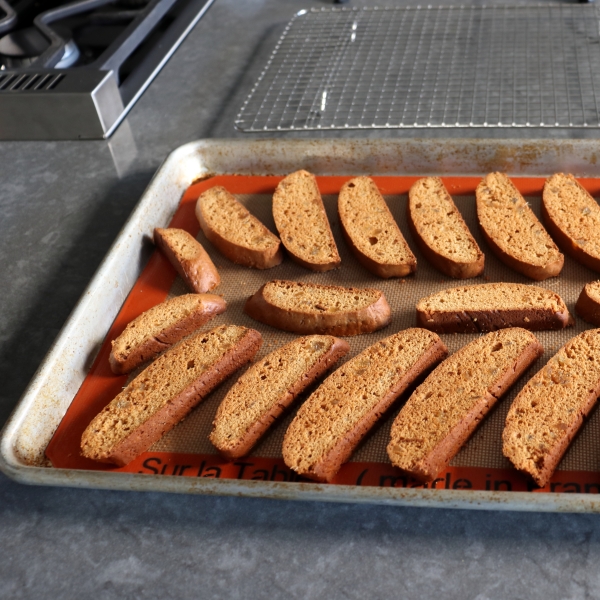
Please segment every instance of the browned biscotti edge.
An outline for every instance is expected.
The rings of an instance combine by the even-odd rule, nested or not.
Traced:
[[[410,231],[420,250],[428,261],[435,267],[443,273],[455,279],[467,279],[477,277],[483,273],[485,265],[485,256],[474,239],[460,212],[444,186],[444,189],[452,201],[462,223],[476,245],[478,252],[477,258],[471,262],[460,262],[454,261],[443,255],[437,252],[434,248],[429,246],[421,235],[419,228],[413,217],[410,207],[410,199],[407,203],[407,220]]]
[[[279,398],[276,404],[248,429],[244,436],[236,441],[235,445],[228,447],[221,447],[216,444],[211,433],[210,440],[224,458],[231,460],[245,456],[273,423],[294,401],[298,395],[330,369],[338,360],[349,352],[350,348],[349,344],[344,340],[336,338],[330,349],[318,359],[316,363]],[[220,407],[213,422],[213,429],[220,412]]]
[[[226,301],[219,296],[208,294],[197,294],[206,297],[202,299],[202,307],[186,316],[171,327],[158,332],[135,348],[122,360],[115,354],[114,349],[119,337],[111,342],[112,348],[109,359],[112,372],[117,375],[127,374],[146,361],[152,358],[178,341],[226,310]],[[139,319],[139,317],[130,322],[130,324]]]
[[[278,329],[303,335],[318,334],[340,336],[344,337],[358,335],[372,332],[387,326],[391,321],[391,309],[383,293],[377,289],[381,295],[376,302],[359,310],[356,315],[351,321],[347,321],[349,312],[324,314],[317,314],[297,312],[281,308],[271,304],[264,298],[263,292],[265,283],[255,294],[248,298],[244,306],[244,312],[253,319]]]
[[[560,228],[552,218],[546,206],[545,199],[545,192],[549,179],[544,184],[544,192],[542,195],[541,212],[542,220],[551,236],[561,249],[578,262],[592,270],[600,273],[600,259],[592,256],[576,244],[574,240]],[[587,190],[573,177],[576,184],[582,190],[595,202]]]
[[[327,271],[339,268],[341,264],[341,259],[332,261],[327,263],[311,263],[306,261],[294,254],[286,247],[286,251],[290,258],[295,262],[301,266],[313,271],[318,272],[327,272]]]
[[[376,276],[386,279],[396,277],[403,277],[416,272],[417,268],[417,263],[416,258],[412,261],[402,264],[392,264],[378,263],[361,252],[355,245],[347,231],[342,220],[340,219],[342,234],[347,244],[360,264]]]
[[[579,263],[596,272],[600,272],[600,260],[586,253],[583,249],[576,245],[570,237],[564,233],[552,219],[543,203],[542,202],[541,213],[543,222],[552,237],[561,249]]]
[[[575,311],[582,319],[591,324],[598,326],[600,326],[600,304],[590,297],[585,285],[579,296],[575,306]]]
[[[483,273],[485,265],[485,256],[481,250],[478,257],[475,261],[467,263],[461,263],[453,261],[442,255],[428,245],[420,235],[417,227],[413,220],[409,209],[407,209],[408,215],[407,219],[409,228],[421,252],[430,263],[440,271],[446,275],[455,279],[467,279],[477,277]]]
[[[179,422],[212,391],[223,381],[243,365],[252,360],[262,345],[262,335],[254,329],[247,329],[246,334],[234,347],[230,349],[199,378],[154,414],[150,418],[112,449],[112,452],[94,460],[125,466],[159,439]],[[155,424],[164,425],[159,432],[153,430]]]
[[[590,391],[587,402],[578,413],[577,420],[566,430],[563,438],[555,445],[550,453],[545,456],[543,469],[538,474],[532,473],[524,469],[516,469],[531,476],[539,487],[545,487],[548,483],[560,461],[577,433],[581,427],[585,418],[595,405],[600,394],[600,380],[598,380],[596,387]],[[512,461],[504,447],[504,438],[506,430],[506,424],[502,435],[503,442],[503,453],[505,457]],[[507,423],[511,414],[512,404],[507,417]],[[519,396],[512,402],[514,406]],[[571,339],[565,346],[570,343]],[[542,369],[546,368],[545,364]]]
[[[401,232],[399,232],[409,253],[411,258],[405,263],[384,263],[378,262],[363,253],[355,244],[346,226],[345,218],[340,204],[338,200],[338,215],[341,227],[342,234],[346,243],[349,247],[361,265],[377,276],[382,278],[403,277],[416,272],[417,268],[417,260]],[[394,218],[386,203],[384,202],[386,211],[390,220],[400,231]],[[345,187],[353,180],[345,183],[340,192],[340,197]]]
[[[447,356],[447,349],[441,339],[437,338],[432,344],[395,385],[383,396],[378,404],[354,426],[353,430],[345,437],[339,440],[335,446],[320,461],[315,464],[312,473],[299,473],[304,477],[322,482],[330,482],[335,476],[341,467],[350,457],[356,447],[366,434],[399,396],[421,375],[442,360]],[[286,442],[284,437],[284,447]]]
[[[278,237],[253,215],[261,224],[279,243],[271,249],[263,250],[258,250],[237,244],[229,240],[210,227],[205,218],[202,209],[201,195],[196,203],[195,210],[196,217],[205,236],[221,254],[236,264],[252,268],[256,268],[262,270],[271,268],[280,264],[283,260],[282,244]]]
[[[476,203],[479,225],[481,233],[488,245],[496,256],[505,264],[510,268],[536,281],[541,281],[559,275],[564,265],[564,257],[559,251],[557,259],[542,266],[537,266],[519,259],[503,251],[496,243],[493,238],[486,230],[479,217],[479,210],[480,202],[479,195],[476,190]],[[486,178],[484,178],[477,187],[477,191],[480,186],[485,185]]]
[[[564,308],[564,312],[551,312],[540,309],[504,311],[499,310],[479,311],[465,311],[429,312],[419,308],[420,303],[439,293],[436,293],[418,300],[416,307],[416,320],[418,325],[422,327],[438,333],[483,333],[510,327],[521,327],[530,331],[557,330],[575,325],[574,320],[568,310],[566,304],[558,294],[552,292]],[[492,325],[486,326],[487,321],[491,321]]]
[[[533,331],[558,330],[575,325],[574,321],[568,311],[561,313],[544,313],[540,310],[532,311],[525,310],[503,311],[460,311],[444,313],[429,313],[417,310],[417,325],[438,333],[485,333],[511,327],[520,327]]]
[[[536,281],[542,281],[551,277],[554,277],[559,275],[564,265],[564,256],[559,253],[559,258],[555,261],[549,263],[543,266],[536,266],[516,258],[504,252],[488,234],[480,222],[480,230],[482,235],[493,252],[500,260],[510,268]]]
[[[220,285],[221,281],[220,276],[215,266],[207,252],[197,240],[188,232],[184,230],[192,239],[197,245],[200,256],[197,260],[193,261],[178,258],[177,254],[173,250],[162,232],[166,230],[162,228],[154,228],[154,244],[160,249],[191,290],[196,293],[207,293]]]
[[[505,394],[535,360],[543,354],[544,349],[535,336],[530,345],[526,347],[513,364],[508,366],[486,395],[482,397],[465,417],[449,433],[433,450],[428,456],[418,462],[414,470],[399,469],[404,473],[412,476],[416,479],[425,483],[433,481],[439,472],[446,468],[450,461],[465,443],[486,415],[500,398]],[[390,441],[388,448],[388,454],[393,465],[399,468],[394,462],[389,449],[394,441]],[[450,361],[455,357],[460,360],[459,351],[445,360]],[[435,370],[434,370],[429,377],[435,377]],[[394,425],[392,425],[392,435],[394,430]]]

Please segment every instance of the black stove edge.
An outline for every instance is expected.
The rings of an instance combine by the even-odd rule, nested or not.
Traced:
[[[0,71],[0,141],[103,139],[110,137],[159,72],[215,0],[192,0],[165,33],[160,44],[153,48],[134,72],[119,86],[112,71],[101,71],[84,67],[71,69],[17,69]]]

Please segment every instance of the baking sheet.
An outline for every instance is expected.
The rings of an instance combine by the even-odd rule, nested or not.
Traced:
[[[50,381],[35,394],[38,376],[5,429],[2,440],[2,468],[12,476],[25,481],[124,488],[207,493],[230,493],[267,496],[454,506],[497,507],[554,510],[597,510],[593,494],[566,494],[570,491],[598,492],[598,454],[589,450],[597,446],[598,426],[594,414],[560,466],[563,471],[574,475],[555,481],[554,493],[501,492],[508,487],[494,482],[511,482],[512,489],[527,489],[527,483],[514,486],[514,473],[499,451],[498,433],[513,393],[504,400],[453,462],[450,472],[442,475],[435,489],[393,488],[394,469],[373,470],[373,465],[386,461],[384,444],[396,407],[359,448],[337,486],[285,481],[278,463],[280,443],[285,421],[275,428],[252,453],[257,471],[270,473],[261,480],[244,480],[254,473],[249,466],[230,465],[220,471],[223,477],[211,479],[206,460],[192,464],[185,457],[211,456],[206,436],[219,400],[229,387],[225,385],[186,420],[150,450],[155,459],[177,454],[177,462],[151,462],[152,468],[137,468],[148,475],[83,471],[71,468],[54,469],[27,465],[44,464],[43,451],[56,426],[41,422],[39,408],[51,414]],[[415,248],[410,235],[404,228],[405,192],[416,176],[377,180],[419,261],[418,274],[401,280],[379,281],[356,263],[337,236],[344,266],[334,273],[313,274],[287,260],[279,267],[263,272],[242,269],[212,253],[225,283],[220,289],[230,304],[222,319],[258,328],[265,336],[264,353],[293,337],[253,322],[241,312],[242,300],[266,280],[274,277],[338,283],[344,285],[375,286],[383,289],[395,313],[391,326],[381,332],[349,339],[353,355],[379,338],[414,324],[414,304],[420,296],[458,283],[433,270]],[[144,255],[144,238],[153,226],[167,224],[170,214],[163,206],[163,218],[148,219],[146,233],[139,236],[137,250],[128,228],[140,229],[139,213],[145,214],[152,203],[161,204],[167,191],[172,212],[187,183],[204,174],[197,161],[183,161],[181,154],[197,158],[200,149],[212,157],[217,148],[206,142],[180,148],[176,172],[168,163],[161,169],[107,259],[122,257],[125,246],[129,251],[139,272]],[[345,161],[344,178],[320,178],[335,234],[339,234],[335,212],[335,191],[349,176],[364,173],[375,158],[368,153],[374,142],[271,142],[253,143],[262,147],[261,160],[277,147],[289,162],[294,153],[297,161],[293,166],[281,162],[279,173],[308,166],[307,150],[329,151],[327,163],[312,171],[320,172]],[[541,283],[563,295],[571,310],[583,283],[595,278],[594,274],[567,258],[561,277]],[[480,177],[452,179],[446,181],[472,231],[478,236],[473,209],[473,190]],[[269,194],[277,179],[262,177],[251,193],[241,196],[254,213],[271,225]],[[507,162],[517,159],[530,144],[476,144],[481,152],[473,167],[495,147],[497,159],[495,169],[504,170]],[[560,345],[586,326],[579,319],[576,328],[560,332],[540,332],[539,336],[547,351],[538,366]],[[243,172],[250,144],[226,142],[217,149],[222,159],[224,145],[231,151],[229,172]],[[485,276],[490,280],[530,281],[507,270],[487,252]],[[394,149],[402,160],[407,145],[422,152],[429,143],[416,141],[408,143],[381,143],[377,161],[390,156]],[[594,174],[596,146],[584,143],[578,154],[567,159],[588,164],[576,174]],[[537,156],[527,153],[529,167],[535,160],[559,163],[562,151],[560,144],[550,145],[544,158],[541,144]],[[150,285],[148,296],[183,292],[174,278]],[[536,206],[543,179],[519,179],[520,184]],[[468,342],[473,336],[443,336],[451,352]],[[384,172],[406,173],[408,164],[386,162]],[[487,491],[467,490],[461,474],[472,472],[470,484]],[[449,159],[460,150],[460,142],[445,144]],[[462,158],[468,159],[474,147],[464,142]],[[110,327],[110,322],[91,347],[96,349]],[[73,317],[56,345],[73,330]],[[430,166],[424,161],[418,174],[431,174]],[[106,284],[102,267],[94,282]],[[66,357],[53,351],[54,366]],[[597,182],[590,180],[591,192],[600,192]],[[535,173],[546,175],[558,169],[553,168]],[[61,346],[72,357],[75,348]],[[112,299],[117,311],[124,302]],[[187,195],[190,200],[198,190],[198,186]],[[181,477],[151,475],[160,472]],[[69,405],[75,393],[64,404]]]

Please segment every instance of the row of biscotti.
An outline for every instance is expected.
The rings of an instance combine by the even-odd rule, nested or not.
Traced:
[[[573,320],[564,302],[557,293],[535,286],[511,283],[491,283],[448,289],[421,299],[416,306],[417,325],[438,333],[469,333],[488,332],[510,327],[522,327],[532,331],[557,330],[573,325]],[[347,336],[373,332],[391,323],[391,309],[381,290],[350,288],[277,280],[265,284],[245,302],[244,311],[255,320],[279,329],[300,334],[320,334]],[[111,368],[115,374],[127,373],[154,357],[225,310],[227,304],[221,297],[210,294],[186,294],[157,305],[130,322],[112,344],[110,359]],[[600,326],[600,281],[585,285],[574,308],[584,320]]]
[[[263,269],[275,266],[283,260],[281,243],[295,262],[309,269],[322,272],[339,267],[341,261],[315,177],[306,171],[300,170],[285,177],[277,186],[273,196],[272,207],[274,221],[281,240],[273,234],[223,187],[216,186],[206,191],[199,197],[196,207],[196,216],[205,235],[220,252],[237,264]],[[340,220],[345,237],[362,264],[381,277],[404,276],[416,270],[416,260],[373,181],[365,176],[347,182],[341,190],[338,204]]]
[[[279,329],[299,334],[323,334],[341,336],[349,336],[372,332],[387,326],[391,321],[391,309],[381,290],[348,288],[288,281],[274,280],[263,285],[245,304],[244,311],[255,320]],[[544,330],[557,330],[572,325],[573,321],[563,300],[555,292],[534,286],[510,283],[498,283],[455,288],[434,294],[419,301],[416,307],[417,325],[439,333],[467,333],[486,332],[516,326],[535,331]],[[225,310],[227,304],[221,297],[210,294],[186,294],[157,305],[130,322],[112,344],[110,363],[114,374],[127,373],[154,357]],[[582,293],[576,308],[584,319],[593,321],[600,312],[600,284],[587,284]]]
[[[430,482],[446,467],[493,406],[544,351],[533,334],[521,328],[512,328],[490,333],[468,344],[448,358],[445,346],[436,334],[423,329],[414,328],[401,331],[369,347],[334,371],[303,403],[285,433],[281,450],[285,463],[300,475],[319,481],[331,481],[362,439],[402,393],[425,374],[431,372],[409,397],[392,424],[387,452],[393,465],[420,481]],[[502,437],[504,455],[520,470],[528,474],[542,487],[546,485],[569,445],[600,394],[600,329],[586,331],[572,339],[526,383],[510,407]],[[270,354],[248,370],[231,389],[217,410],[209,440],[228,459],[240,458],[249,452],[260,437],[308,383],[314,381],[315,362],[321,374],[349,349],[346,342],[329,336],[312,336],[298,339]],[[321,354],[327,349],[331,361],[326,365],[314,355],[317,348]]]
[[[392,426],[388,453],[393,464],[421,481],[432,481],[449,462],[493,405],[542,353],[543,349],[534,335],[518,327],[488,334],[463,347],[433,371],[408,399]],[[524,386],[514,400],[508,412],[502,437],[502,453],[520,470],[530,475],[539,486],[545,486],[580,427],[600,396],[600,329],[586,331],[568,341]]]
[[[503,173],[491,173],[484,178],[476,189],[476,205],[479,224],[484,238],[495,255],[510,268],[537,281],[559,275],[565,260],[556,244],[574,259],[591,269],[600,271],[600,207],[594,199],[572,175],[555,174],[545,182],[542,197],[542,220],[548,229],[549,234],[510,179]],[[416,182],[410,190],[408,207],[409,223],[419,246],[426,257],[441,271],[453,277],[464,278],[476,276],[484,270],[484,256],[480,252],[440,178],[425,178]]]
[[[413,392],[392,425],[388,453],[393,464],[421,481],[431,481],[449,462],[493,405],[544,351],[534,335],[521,328],[509,328],[478,338],[441,363]],[[374,344],[336,370],[306,399],[286,432],[282,450],[285,463],[300,474],[320,481],[331,481],[366,433],[408,386],[446,357],[447,349],[435,333],[418,328],[405,330]],[[259,331],[237,326],[224,326],[189,337],[164,353],[137,377],[93,419],[81,438],[82,455],[95,460],[126,465],[185,417],[205,396],[257,353],[262,341]],[[509,411],[503,436],[503,452],[517,468],[531,475],[540,486],[544,486],[600,393],[600,330],[589,330],[572,339],[522,388]],[[292,400],[350,350],[347,343],[332,336],[310,336],[298,339],[266,356],[252,367],[234,384],[216,413],[210,440],[225,457],[236,458],[245,455]]]
[[[538,281],[559,274],[564,262],[563,256],[511,181],[504,175],[492,172],[477,187],[477,211],[483,234],[495,254],[511,268]],[[382,277],[402,276],[416,270],[416,260],[373,181],[365,176],[348,181],[341,189],[338,205],[343,233],[360,262],[375,274]],[[424,178],[414,184],[409,192],[408,214],[410,227],[422,252],[441,271],[455,278],[468,278],[480,275],[484,267],[484,256],[439,178]],[[273,211],[277,228],[290,255],[304,266],[320,272],[340,265],[339,257],[315,179],[306,171],[299,171],[280,181],[273,198]],[[222,187],[214,187],[203,193],[197,202],[196,213],[205,235],[226,257],[239,264],[266,269],[279,264],[282,258],[279,239]],[[575,258],[590,268],[600,270],[600,206],[573,177],[557,174],[546,181],[543,197],[543,216],[549,228],[562,247]],[[199,294],[213,289],[221,282],[217,270],[200,243],[185,231],[174,229],[156,229],[154,236],[156,242],[191,288]]]
[[[391,321],[391,309],[381,290],[348,288],[288,281],[274,280],[263,285],[245,304],[244,311],[255,320],[279,329],[299,334],[323,334],[339,336],[349,336],[372,332],[387,326]],[[439,333],[466,333],[485,332],[516,326],[531,330],[558,330],[573,324],[564,301],[555,292],[534,286],[510,283],[479,285],[450,289],[422,299],[416,306],[417,325]],[[151,359],[225,310],[227,304],[221,297],[210,294],[186,294],[157,305],[131,321],[113,342],[110,357],[111,370],[116,374],[128,373],[143,363]],[[587,285],[577,305],[578,311],[584,318],[600,314],[600,303],[593,300],[598,285]]]
[[[492,252],[510,268],[537,281],[559,275],[565,260],[556,244],[574,259],[591,269],[600,271],[600,207],[594,199],[572,175],[559,173],[552,176],[545,182],[542,197],[542,220],[548,229],[549,234],[510,179],[503,173],[491,173],[484,178],[476,189],[476,210],[481,231]],[[483,271],[484,257],[477,255],[472,238],[442,182],[439,178],[425,178],[416,182],[409,192],[409,222],[421,249],[427,258],[439,269],[450,276],[463,278],[476,276]],[[472,262],[466,261],[469,251]],[[464,228],[457,227],[459,220]]]
[[[565,261],[561,252],[509,178],[502,173],[492,173],[485,177],[476,189],[477,213],[482,232],[492,251],[509,267],[535,280],[542,280],[559,274]],[[419,248],[434,266],[452,278],[469,278],[482,274],[484,267],[484,256],[440,178],[429,177],[418,180],[409,191],[408,222]],[[406,242],[375,183],[369,177],[357,177],[343,185],[339,194],[338,211],[344,236],[360,262],[379,277],[404,276],[416,270],[416,259]],[[283,179],[277,187],[273,197],[273,216],[282,242],[294,260],[311,270],[324,271],[339,266],[340,260],[314,176],[305,171],[298,171]],[[203,193],[197,203],[196,214],[206,236],[222,253],[236,263],[259,268],[268,268],[280,263],[282,259],[279,240],[222,187],[214,187]],[[556,174],[546,181],[543,194],[542,216],[550,232],[565,251],[591,269],[600,270],[600,207],[586,190],[570,175]]]
[[[552,291],[536,286],[511,283],[492,283],[447,289],[424,298],[416,304],[417,324],[439,333],[467,333],[486,332],[508,327],[519,326],[532,331],[561,329],[573,325],[574,321],[560,295]],[[575,306],[575,310],[582,320],[600,327],[600,280],[585,285],[581,291]]]
[[[537,286],[512,283],[491,283],[447,289],[422,299],[416,305],[417,325],[439,333],[469,333],[486,332],[517,326],[534,331],[563,329],[574,324],[565,303],[557,293]],[[265,284],[245,302],[244,312],[254,319],[275,328],[300,334],[316,333],[347,336],[371,332],[387,326],[391,321],[391,309],[382,291],[370,288],[360,289],[281,280],[273,280]]]
[[[439,333],[467,333],[488,332],[510,327],[521,327],[533,331],[562,329],[573,325],[574,321],[560,295],[555,292],[537,286],[503,282],[450,288],[423,298],[416,305],[417,325]],[[302,334],[326,334],[346,336],[372,332],[387,326],[391,320],[391,309],[383,293],[376,289],[359,289],[280,280],[273,280],[265,284],[245,302],[244,312],[256,320],[281,330]],[[591,324],[600,326],[600,280],[584,285],[574,308],[580,317]]]

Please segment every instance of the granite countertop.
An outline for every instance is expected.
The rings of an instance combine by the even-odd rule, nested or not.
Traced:
[[[430,509],[122,492],[24,486],[0,475],[0,598],[133,598],[480,598],[599,598],[600,517],[595,515],[540,514]],[[331,6],[326,0],[217,0],[109,141],[73,142],[0,142],[0,349],[0,425],[4,423],[158,166],[170,151],[190,140],[245,136],[232,128],[235,116],[289,18],[301,8]],[[348,136],[411,136],[415,132],[344,132]],[[354,1],[353,5],[390,4]],[[573,133],[557,131],[553,135],[567,137]],[[419,135],[440,135],[428,130]]]

